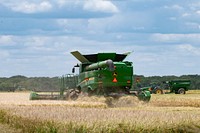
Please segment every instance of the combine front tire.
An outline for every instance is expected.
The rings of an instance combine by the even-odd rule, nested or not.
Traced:
[[[69,95],[69,99],[74,100],[78,99],[78,93],[74,90],[72,91],[71,91]]]
[[[66,96],[66,100],[76,100],[78,97],[79,96],[76,90],[72,89],[68,90],[67,91]]]

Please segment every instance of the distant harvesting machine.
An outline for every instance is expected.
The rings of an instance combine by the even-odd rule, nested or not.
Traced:
[[[137,96],[139,100],[146,101],[150,101],[151,95],[149,91],[149,87],[137,88],[138,89],[133,88],[134,79],[133,74],[133,67],[132,62],[124,61],[124,60],[130,53],[119,54],[115,53],[102,53],[83,55],[79,51],[74,51],[70,53],[80,61],[80,63],[74,66],[71,73],[74,73],[77,66],[79,69],[79,75],[72,75],[70,74],[60,77],[61,84],[60,91],[60,98],[76,100],[80,95],[92,96],[92,95],[118,98],[119,97],[128,95]],[[32,93],[30,99],[34,100],[35,99],[40,99],[41,96],[36,93]]]

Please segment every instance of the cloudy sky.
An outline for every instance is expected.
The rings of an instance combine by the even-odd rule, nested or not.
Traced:
[[[99,52],[112,52],[123,53],[133,51],[131,55],[125,59],[133,62],[135,74],[139,74],[147,76],[179,75],[192,74],[200,74],[200,1],[198,0],[107,0],[0,0],[0,77],[8,77],[16,75],[22,75],[30,77],[41,76],[59,76],[67,73],[71,73],[71,69],[78,61],[69,52],[77,50],[84,54],[93,54]]]

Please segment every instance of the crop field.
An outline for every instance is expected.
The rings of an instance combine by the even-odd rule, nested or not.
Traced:
[[[153,94],[150,103],[139,102],[136,97],[123,97],[117,100],[111,98],[97,97],[84,97],[80,98],[76,101],[50,100],[41,100],[29,101],[29,92],[19,93],[0,93],[0,129],[4,129],[12,133],[14,129],[16,132],[37,133],[74,133],[78,132],[79,133],[117,133],[150,132],[170,132],[174,133],[185,132],[200,132],[200,91],[188,91],[186,95],[172,94],[167,94],[159,95]]]

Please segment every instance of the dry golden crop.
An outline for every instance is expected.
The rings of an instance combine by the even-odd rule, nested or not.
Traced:
[[[75,101],[64,101],[60,100],[56,101],[50,100],[29,101],[29,93],[0,93],[0,108],[2,111],[3,120],[0,119],[3,123],[7,123],[14,126],[16,129],[16,124],[24,132],[44,132],[42,131],[63,132],[182,132],[196,132],[200,131],[200,94],[196,93],[189,93],[185,95],[166,94],[162,95],[152,95],[152,100],[148,103],[139,102],[135,97],[123,97],[117,100],[111,99],[106,99],[102,97],[83,97]],[[5,118],[10,119],[9,121]]]
[[[10,127],[9,126],[4,124],[5,125],[1,124],[0,125],[0,129],[1,133],[20,133],[22,131],[14,129]]]

